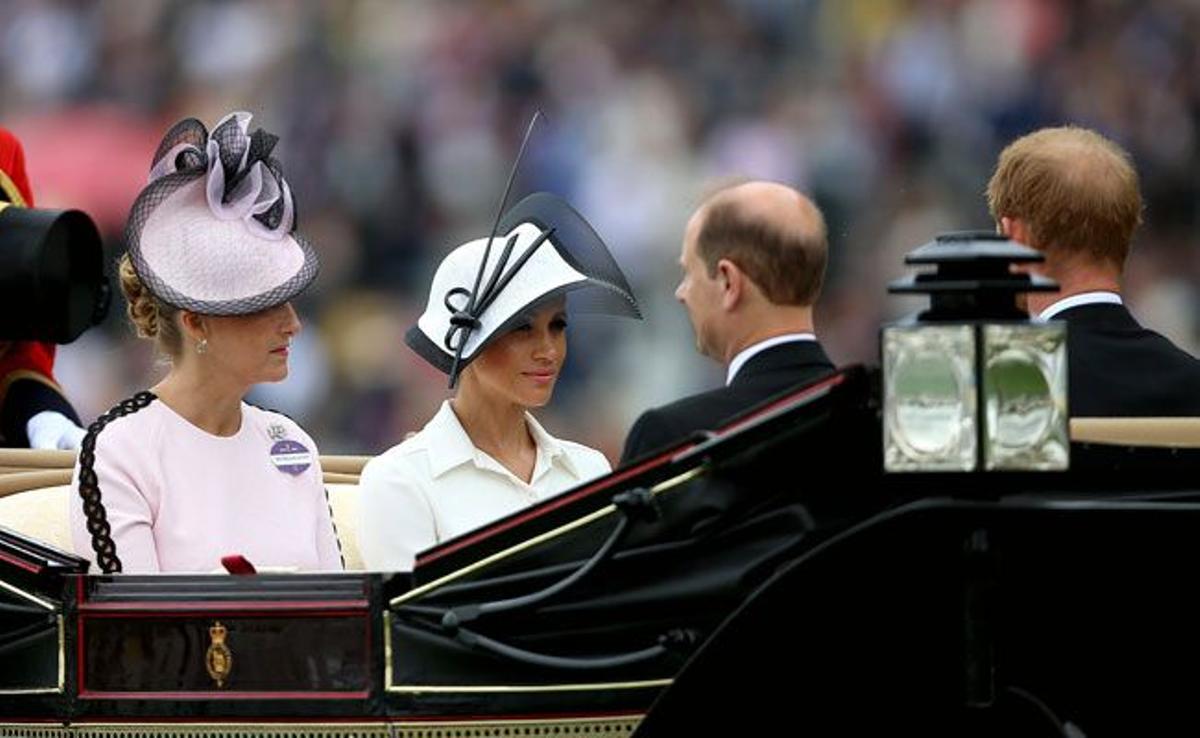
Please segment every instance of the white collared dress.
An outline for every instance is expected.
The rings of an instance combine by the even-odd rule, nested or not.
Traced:
[[[597,450],[550,436],[528,412],[525,419],[536,446],[536,460],[530,483],[524,482],[491,456],[475,447],[447,401],[421,431],[367,463],[360,478],[359,547],[368,571],[411,571],[418,552],[605,474],[612,470],[607,458]]]

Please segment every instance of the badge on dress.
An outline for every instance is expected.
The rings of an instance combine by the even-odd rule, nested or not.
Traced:
[[[311,466],[313,458],[311,452],[302,444],[294,440],[287,439],[275,442],[270,449],[270,458],[272,462],[279,471],[293,475],[299,475]]]

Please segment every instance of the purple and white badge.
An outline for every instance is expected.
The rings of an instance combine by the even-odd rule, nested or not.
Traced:
[[[311,466],[313,459],[312,453],[302,444],[297,441],[285,438],[274,443],[270,450],[270,458],[272,462],[279,471],[295,476],[300,474]]]

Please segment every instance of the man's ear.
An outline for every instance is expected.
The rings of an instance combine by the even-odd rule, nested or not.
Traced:
[[[1009,239],[1025,245],[1030,245],[1031,236],[1029,226],[1023,219],[1001,216],[998,226],[1000,234],[1008,237]]]
[[[735,263],[727,259],[722,259],[717,262],[716,269],[716,279],[721,289],[721,300],[722,308],[727,312],[733,311],[742,302],[746,285],[746,276]]]

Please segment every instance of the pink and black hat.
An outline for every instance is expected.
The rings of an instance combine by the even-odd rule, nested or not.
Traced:
[[[319,263],[311,246],[295,232],[296,212],[293,196],[277,160],[270,155],[279,138],[260,129],[249,132],[250,113],[237,112],[226,115],[210,133],[198,119],[181,120],[168,131],[155,153],[147,185],[135,201],[125,230],[130,257],[139,278],[156,297],[175,307],[206,315],[242,315],[262,311],[293,299],[315,279]]]

